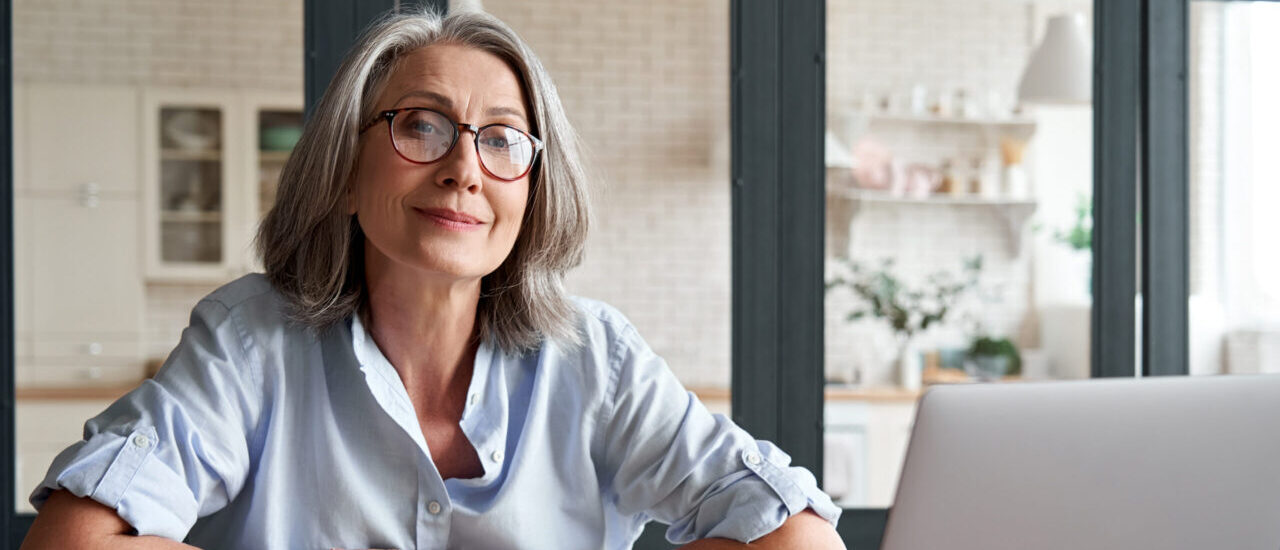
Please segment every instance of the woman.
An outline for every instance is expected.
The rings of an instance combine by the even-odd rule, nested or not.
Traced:
[[[427,13],[391,16],[362,35],[330,85],[285,169],[276,205],[262,225],[258,243],[267,274],[246,276],[216,291],[196,305],[189,326],[161,372],[86,424],[86,438],[60,454],[30,500],[41,511],[23,547],[87,547],[102,543],[162,548],[192,545],[221,548],[628,548],[650,518],[669,523],[668,539],[695,548],[734,547],[753,540],[768,547],[841,548],[833,527],[839,512],[806,472],[770,443],[754,440],[722,416],[712,416],[680,385],[619,312],[602,303],[564,296],[562,277],[581,257],[588,220],[586,184],[575,138],[545,70],[512,30],[489,16],[464,12],[444,19]]]

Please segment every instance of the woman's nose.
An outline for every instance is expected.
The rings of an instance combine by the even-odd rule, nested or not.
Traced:
[[[440,162],[440,168],[436,175],[438,184],[452,186],[474,193],[482,190],[483,180],[483,171],[480,165],[479,155],[475,143],[474,132],[469,129],[460,129],[458,140],[453,147]]]

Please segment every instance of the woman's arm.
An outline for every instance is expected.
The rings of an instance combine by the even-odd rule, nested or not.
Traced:
[[[79,498],[64,489],[52,493],[42,507],[24,541],[20,550],[125,548],[147,550],[191,549],[196,548],[163,537],[130,535],[132,527],[117,515],[114,510],[88,498]]]
[[[748,544],[726,539],[704,539],[682,546],[680,550],[732,550],[753,548],[783,550],[787,549],[820,550],[844,550],[845,546],[832,526],[825,520],[811,510],[806,510],[790,518],[779,528],[767,535]]]

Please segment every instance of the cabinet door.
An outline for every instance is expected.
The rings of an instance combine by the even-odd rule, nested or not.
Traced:
[[[138,95],[133,89],[118,87],[32,84],[25,91],[24,136],[14,136],[25,145],[25,181],[18,184],[19,188],[37,192],[60,191],[80,192],[86,184],[94,184],[103,193],[137,194],[139,177],[138,164]]]
[[[25,210],[22,215],[25,227],[18,232],[28,240],[29,286],[19,292],[29,292],[31,327],[35,340],[51,341],[65,339],[80,340],[87,336],[111,339],[138,340],[141,334],[144,292],[139,261],[137,200],[104,198],[87,202],[74,194],[63,197],[18,199],[17,206]]]

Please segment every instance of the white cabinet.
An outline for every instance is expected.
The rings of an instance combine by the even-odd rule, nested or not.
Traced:
[[[251,244],[259,220],[274,195],[274,184],[292,143],[283,146],[265,139],[263,129],[300,131],[302,97],[271,92],[167,90],[155,89],[144,92],[142,124],[146,277],[153,281],[223,282],[255,268]]]
[[[15,284],[17,324],[17,382],[19,386],[70,385],[136,379],[142,373],[143,293],[139,249],[138,202],[137,93],[121,87],[24,85],[14,111],[25,111],[26,123],[15,127],[15,141],[25,143],[15,154],[15,172],[22,180],[15,194]]]
[[[130,88],[101,86],[40,84],[27,86],[24,105],[15,105],[15,111],[25,111],[25,152],[28,161],[25,167],[26,190],[37,192],[80,193],[91,183],[102,194],[120,193],[135,197],[138,190],[137,147],[138,142],[137,117],[137,92]]]
[[[31,313],[32,329],[45,340],[53,335],[88,334],[135,338],[141,323],[141,311],[144,298],[138,266],[137,225],[137,201],[132,199],[100,199],[91,207],[75,196],[55,198],[37,198],[21,199],[19,204],[28,212],[27,226],[36,244],[29,253],[32,277],[29,286],[31,299],[37,306]]]
[[[845,492],[838,501],[843,507],[861,507],[882,508],[892,506],[915,415],[915,400],[838,400],[828,399],[825,404],[825,421],[828,455],[834,455],[834,449],[850,449],[858,454],[852,457],[826,456],[829,477],[833,467],[845,468],[839,474],[847,476]]]

